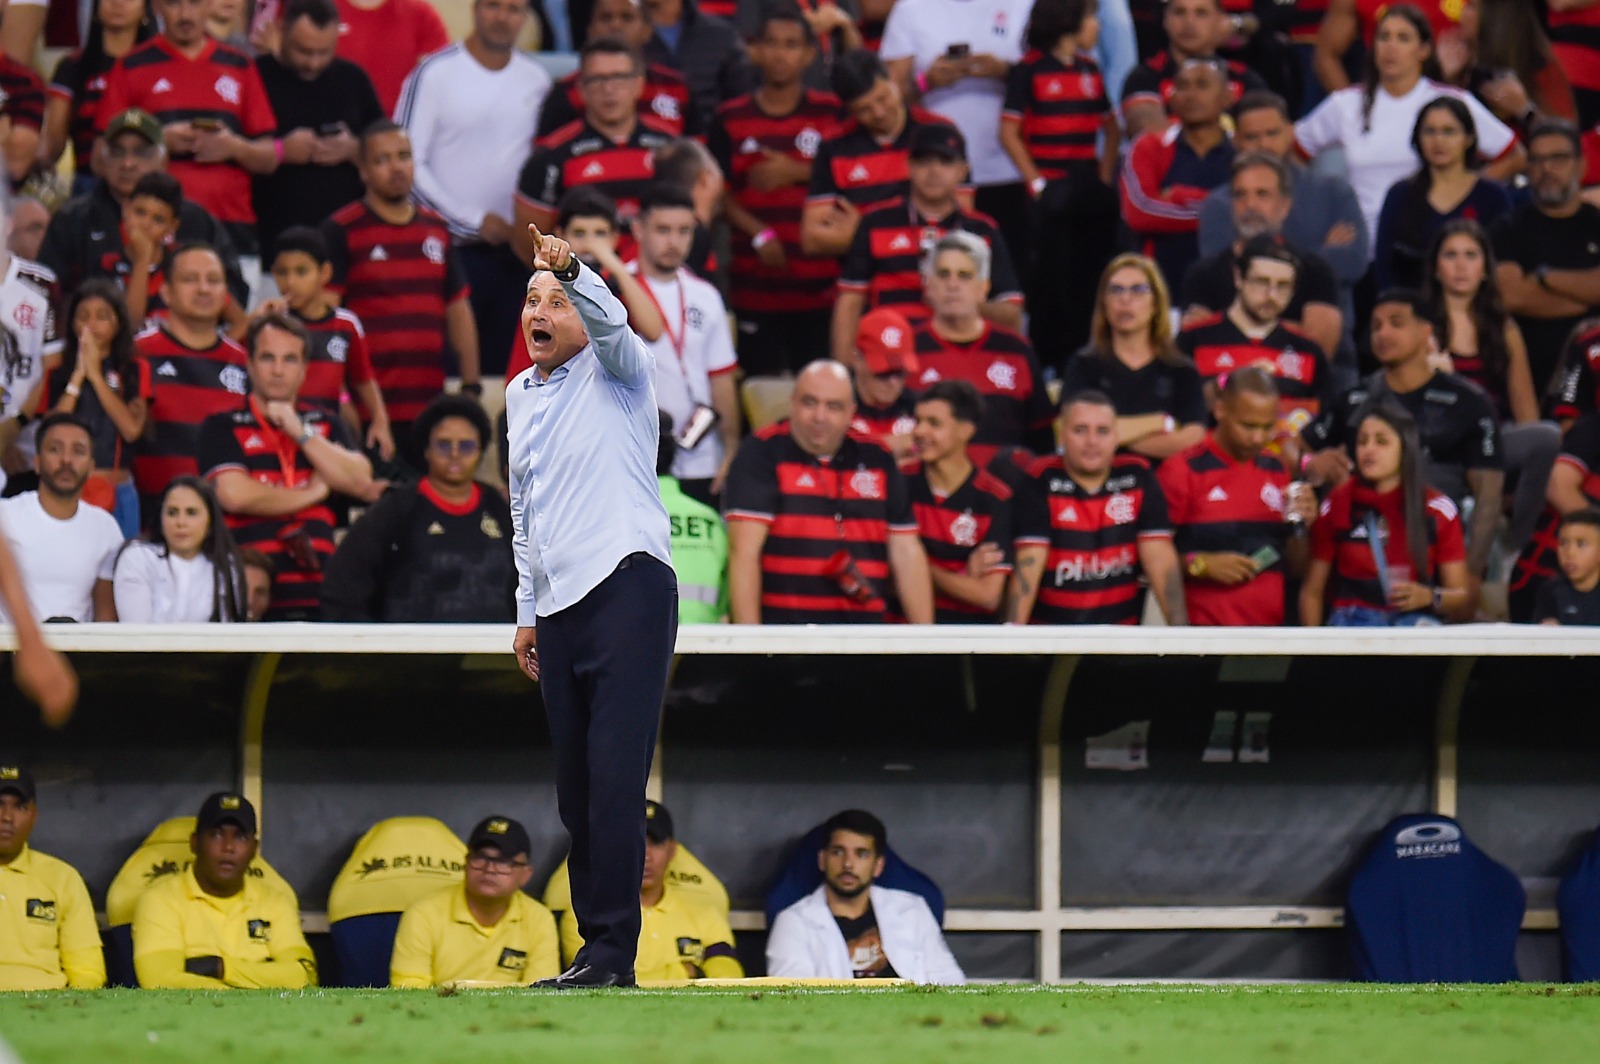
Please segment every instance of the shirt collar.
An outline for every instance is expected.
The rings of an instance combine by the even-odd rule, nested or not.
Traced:
[[[32,851],[29,845],[25,844],[16,858],[6,866],[0,866],[0,871],[11,871],[24,875],[31,873],[33,868]]]
[[[465,886],[464,882],[454,890],[451,905],[451,918],[453,922],[469,926],[485,934],[490,934],[508,923],[521,923],[522,914],[515,895],[510,900],[510,904],[506,912],[498,922],[491,927],[485,927],[477,921],[467,904]]]

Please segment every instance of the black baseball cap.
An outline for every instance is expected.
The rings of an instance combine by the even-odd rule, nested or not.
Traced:
[[[966,161],[966,145],[962,133],[953,126],[940,123],[934,124],[919,125],[913,132],[908,151],[909,158],[937,157],[950,161]]]
[[[647,800],[645,808],[646,823],[645,828],[647,838],[658,843],[675,839],[674,825],[669,811],[659,803]]]
[[[215,792],[204,801],[196,817],[196,832],[206,832],[224,824],[232,823],[247,835],[254,837],[257,833],[257,815],[252,803],[241,795],[232,791]]]
[[[469,835],[468,844],[469,851],[475,851],[486,846],[496,847],[504,858],[513,858],[520,854],[526,855],[531,852],[530,838],[525,828],[517,820],[501,816],[490,816],[478,823]]]
[[[24,803],[32,804],[36,798],[36,785],[32,774],[27,768],[20,765],[0,763],[0,793],[12,792],[22,799]]]

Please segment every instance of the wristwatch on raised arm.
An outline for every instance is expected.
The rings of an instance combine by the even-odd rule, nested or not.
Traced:
[[[578,279],[581,264],[577,254],[571,254],[569,260],[568,267],[562,270],[552,270],[552,274],[559,282],[570,283]]]

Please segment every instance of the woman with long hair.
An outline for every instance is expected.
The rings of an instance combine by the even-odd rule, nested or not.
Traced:
[[[145,434],[151,387],[147,366],[135,358],[134,332],[119,286],[105,278],[90,278],[75,290],[67,305],[62,363],[51,379],[51,393],[58,396],[53,412],[72,413],[90,427],[95,467],[84,499],[112,512],[125,536],[131,539],[140,533],[139,497],[132,476],[132,445]]]
[[[130,540],[118,556],[112,584],[120,622],[132,623],[181,623],[238,622],[246,619],[248,596],[244,571],[221,507],[209,486],[197,476],[175,477],[161,496],[152,541]]]
[[[1370,626],[1432,625],[1470,609],[1465,544],[1459,512],[1449,497],[1426,486],[1424,458],[1415,419],[1397,403],[1385,398],[1367,406],[1358,419],[1355,474],[1330,493],[1312,530],[1311,561],[1300,592],[1300,617],[1303,625]]]
[[[158,32],[145,0],[97,0],[84,47],[62,58],[54,69],[46,104],[40,152],[41,161],[53,167],[69,142],[74,149],[74,195],[91,191],[96,179],[91,163],[96,138],[95,121],[106,78],[118,59]]]
[[[1423,107],[1439,96],[1451,96],[1463,102],[1471,113],[1485,165],[1483,175],[1499,182],[1522,170],[1525,155],[1512,130],[1467,92],[1442,83],[1433,49],[1433,32],[1425,15],[1413,4],[1399,3],[1388,6],[1376,27],[1362,83],[1335,91],[1295,126],[1296,141],[1301,151],[1311,157],[1335,147],[1344,149],[1350,184],[1357,193],[1370,232],[1375,234],[1384,199],[1393,185],[1413,172],[1417,163],[1409,141]]]
[[[1101,277],[1094,305],[1089,346],[1069,360],[1063,380],[1063,397],[1091,390],[1110,395],[1117,412],[1118,446],[1158,461],[1197,443],[1205,436],[1206,409],[1198,370],[1173,344],[1170,295],[1159,268],[1149,257],[1126,253],[1112,260]]]
[[[1465,0],[1461,7],[1460,28],[1456,46],[1439,54],[1445,80],[1473,93],[1502,120],[1523,135],[1536,117],[1552,117],[1575,121],[1578,116],[1571,84],[1557,57],[1534,5],[1527,0]]]
[[[1444,224],[1429,249],[1423,288],[1432,310],[1435,337],[1441,348],[1438,368],[1464,376],[1488,393],[1502,421],[1501,440],[1508,482],[1516,484],[1511,519],[1505,538],[1508,549],[1518,552],[1532,534],[1544,507],[1546,485],[1560,448],[1560,428],[1553,422],[1540,420],[1539,403],[1522,334],[1506,310],[1494,281],[1495,259],[1484,228],[1472,220],[1460,219]]]
[[[1425,282],[1427,251],[1440,227],[1455,218],[1471,219],[1486,229],[1510,208],[1509,196],[1501,185],[1482,178],[1477,167],[1478,151],[1476,126],[1467,105],[1455,97],[1441,96],[1423,106],[1412,132],[1411,145],[1422,166],[1413,176],[1395,183],[1388,192],[1378,221],[1373,268],[1376,291],[1397,287],[1420,288]]]

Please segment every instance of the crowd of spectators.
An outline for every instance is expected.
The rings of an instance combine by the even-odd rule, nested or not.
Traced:
[[[520,325],[532,225],[564,237],[618,294],[653,353],[662,428],[661,483],[694,621],[1301,624],[1570,620],[1592,614],[1593,447],[1600,376],[1600,0],[1246,4],[1225,0],[897,0],[893,3],[675,0],[474,0],[460,41],[426,0],[292,0],[249,8],[209,0],[13,4],[0,28],[0,148],[8,173],[0,287],[0,447],[5,523],[42,617],[86,621],[511,621],[515,588],[498,389],[531,371]]]

